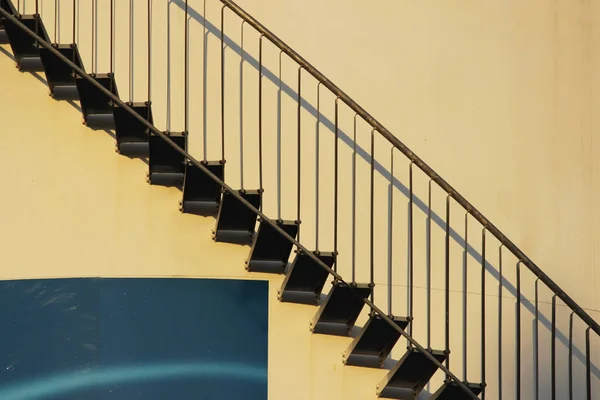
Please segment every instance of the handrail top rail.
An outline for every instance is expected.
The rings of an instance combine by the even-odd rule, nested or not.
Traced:
[[[308,72],[318,81],[332,92],[337,98],[341,100],[359,116],[369,124],[420,169],[434,182],[459,204],[489,232],[495,236],[501,244],[509,250],[542,282],[582,319],[590,328],[600,336],[600,324],[597,322],[546,274],[517,246],[509,239],[490,221],[445,180],[395,136],[390,131],[310,63],[232,0],[219,0],[228,8],[236,14],[244,21],[250,25]]]

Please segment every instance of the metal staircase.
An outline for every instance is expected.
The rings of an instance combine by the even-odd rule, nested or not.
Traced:
[[[553,400],[560,391],[556,382],[556,362],[569,363],[570,398],[574,398],[573,381],[584,379],[586,388],[577,392],[578,398],[595,399],[599,395],[591,382],[597,368],[591,349],[591,334],[600,335],[600,326],[512,242],[474,207],[396,137],[302,57],[231,0],[221,0],[220,35],[221,158],[198,160],[188,152],[189,126],[189,5],[182,1],[185,14],[185,130],[177,132],[161,130],[155,126],[149,83],[147,101],[122,101],[117,88],[118,76],[112,58],[115,39],[113,0],[110,9],[110,69],[102,72],[86,72],[81,54],[84,44],[76,42],[75,33],[71,43],[52,43],[39,12],[32,15],[21,15],[10,0],[0,0],[0,43],[10,43],[18,69],[45,73],[51,96],[57,100],[79,100],[84,122],[91,129],[107,129],[115,132],[117,152],[124,155],[148,158],[148,184],[179,187],[182,192],[180,212],[215,216],[214,241],[251,245],[246,270],[286,275],[278,296],[279,301],[319,306],[310,327],[314,334],[353,336],[353,342],[343,355],[344,364],[368,368],[382,368],[402,338],[407,340],[407,350],[376,388],[378,397],[416,400],[435,374],[444,375],[444,381],[429,398],[443,400],[502,398],[503,314],[507,312],[500,302],[496,315],[490,314],[485,295],[492,290],[486,282],[491,273],[486,263],[486,241],[495,240],[501,259],[503,251],[516,257],[515,318],[516,383],[513,393],[505,393],[506,398],[529,399],[532,395],[521,390],[523,303],[530,301],[522,294],[521,277],[525,268],[535,279],[535,346],[539,351],[538,326],[542,317],[537,296],[539,286],[552,292],[551,329],[551,381],[546,383],[535,370],[535,397],[539,398],[545,384]],[[251,26],[259,35],[259,60],[258,137],[259,149],[258,166],[260,179],[257,186],[235,188],[227,183],[225,167],[225,47],[224,19],[226,11],[240,19],[243,51],[243,25]],[[269,190],[280,192],[282,187],[265,187],[263,183],[262,123],[263,49],[266,40],[279,51],[279,61],[284,54],[297,65],[297,146],[297,172],[284,179],[297,179],[296,215],[284,220],[278,203],[277,217],[266,211],[264,197]],[[316,81],[317,91],[325,89],[334,96],[334,153],[327,155],[334,164],[333,188],[333,246],[324,251],[319,248],[319,174],[316,179],[317,215],[314,221],[301,220],[302,165],[301,146],[302,80],[308,76]],[[376,197],[375,168],[384,158],[391,163],[391,187],[396,183],[394,162],[408,161],[408,236],[406,294],[408,299],[405,312],[401,317],[391,313],[394,293],[391,262],[388,280],[379,293],[375,286]],[[429,178],[428,224],[430,236],[432,184],[445,193],[443,295],[443,318],[434,326],[432,313],[431,282],[426,286],[427,306],[424,313],[415,312],[414,218],[415,202],[413,175],[417,170]],[[369,240],[342,244],[338,234],[341,207],[352,203],[352,223],[355,232],[357,183],[353,181],[351,197],[340,194],[341,107],[354,113],[354,133],[350,145],[355,169],[357,156],[356,119],[360,118],[370,126],[370,149],[365,156],[370,168],[369,181],[363,184],[369,193]],[[457,324],[451,304],[451,213],[465,218],[465,255],[468,246],[466,222],[469,218],[481,227],[480,288],[478,331],[474,333],[465,320]],[[556,351],[558,340],[556,304],[560,302],[570,309],[569,360],[561,360]],[[578,379],[572,366],[577,350],[573,342],[573,317],[584,323],[586,349],[580,351],[586,375]],[[367,269],[358,270],[353,259],[356,249],[366,249],[371,260]],[[352,254],[351,278],[342,275],[338,261],[343,253]],[[152,67],[151,50],[152,2],[148,2],[148,78]],[[315,228],[316,243],[313,248],[300,239],[301,229]],[[467,369],[467,350],[476,353],[481,365],[475,374]],[[465,345],[462,351],[451,352],[451,335],[463,335]],[[431,332],[440,326],[445,345],[434,348]],[[412,327],[416,321],[423,321],[428,335],[419,338]],[[486,365],[500,364],[498,377],[486,374]],[[366,306],[369,318],[361,329],[355,326]],[[491,336],[489,325],[491,319],[498,320],[498,337]],[[460,374],[450,367],[451,360],[462,358]],[[497,341],[498,354],[491,354],[488,349],[492,340]],[[467,336],[478,337],[477,346],[468,344]],[[503,274],[500,265],[499,290],[502,298]],[[317,134],[321,114],[317,97]],[[73,33],[79,17],[73,10]],[[473,307],[464,290],[465,307]],[[327,282],[331,277],[334,281],[327,291]],[[390,257],[394,242],[390,236]],[[427,265],[428,275],[431,278],[431,265]],[[378,150],[385,141],[385,151]]]

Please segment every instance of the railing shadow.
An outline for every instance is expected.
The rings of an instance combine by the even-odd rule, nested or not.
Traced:
[[[296,90],[280,80],[279,76],[263,65],[262,70],[263,76],[278,87],[278,105],[281,100],[281,92],[295,101],[299,98]],[[224,45],[243,59],[245,63],[252,66],[257,71],[261,70],[259,61],[246,52],[224,32],[223,37]],[[374,170],[390,182],[392,186],[407,198],[411,197],[409,188],[393,176],[390,170],[375,160]],[[320,122],[331,134],[335,134],[336,128],[335,123],[322,114],[305,98],[301,98],[301,107]],[[188,13],[191,18],[205,27],[206,35],[211,34],[216,38],[221,39],[221,30],[209,21],[204,19],[203,15],[188,5]],[[414,206],[426,215],[429,209],[427,204],[413,193],[412,197]],[[443,217],[431,210],[431,221],[445,232],[446,225]],[[451,239],[462,247],[465,248],[465,241],[461,234],[451,227],[449,231]],[[466,242],[467,253],[481,266],[482,254]],[[340,141],[350,147],[354,147],[354,140],[345,132],[338,127],[338,133]],[[501,278],[500,273],[496,267],[486,260],[486,271],[498,282]],[[521,304],[531,315],[535,315],[535,306],[532,302],[521,295]],[[356,146],[357,156],[370,163],[370,152],[357,144]],[[517,299],[517,289],[514,285],[503,280],[503,289]],[[552,327],[550,319],[546,316],[540,313],[539,318],[539,324],[550,331]],[[573,354],[580,362],[585,362],[585,354],[579,349],[573,346]],[[557,330],[557,341],[568,347],[568,337],[563,333]],[[183,10],[185,10],[185,4],[183,0],[168,0]],[[594,364],[591,372],[600,379],[600,368]]]
[[[14,62],[16,62],[16,60],[14,56],[8,51],[2,47],[0,47],[0,53],[1,53],[12,60]]]

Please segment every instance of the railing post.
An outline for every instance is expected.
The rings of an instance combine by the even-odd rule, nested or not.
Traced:
[[[535,355],[534,364],[535,396],[536,400],[539,400],[539,286],[538,288],[539,279],[536,279],[535,284],[535,322],[534,329],[535,327],[534,338],[534,351]]]
[[[263,39],[264,35],[261,35],[259,39],[259,69],[258,108],[258,121],[259,151],[259,187],[262,192],[263,189],[263,137],[262,133],[263,129],[263,112],[262,108],[263,80]],[[300,71],[299,73],[299,83],[300,81]],[[262,208],[262,201],[261,206]]]
[[[395,182],[394,173],[394,148],[392,145],[390,152],[390,193],[389,197],[390,201],[389,232],[389,254],[388,277],[388,315],[393,319],[393,251],[394,247],[393,243],[394,219],[394,180]],[[354,231],[355,227],[354,222],[354,213],[355,207],[353,198],[352,206],[353,208],[353,250],[352,248],[353,256],[353,268],[354,270],[355,239],[355,235]],[[356,153],[354,150],[353,157],[353,178],[355,174],[354,166]],[[356,138],[354,134],[354,147],[356,146],[355,142]],[[356,127],[356,114],[354,119]],[[354,279],[354,271],[353,273],[353,281]],[[354,190],[354,183],[353,185],[353,192]]]
[[[468,221],[469,211],[467,210],[465,214],[464,221],[465,226],[464,231],[463,267],[463,337],[463,371],[464,379],[468,380],[468,304]]]
[[[446,198],[445,245],[445,350],[447,354],[446,361],[446,368],[450,370],[450,358],[449,354],[450,350],[450,298],[449,294],[450,290],[450,202],[451,196],[447,194]],[[451,378],[446,374],[446,381]],[[466,375],[464,375],[462,379],[466,380]]]
[[[221,29],[220,33],[221,51],[221,127],[222,161],[226,160],[225,153],[225,57],[224,34],[224,16],[226,5],[221,7]]]
[[[592,395],[591,374],[591,355],[590,334],[590,330],[589,326],[586,330],[586,384],[587,400],[592,400]]]
[[[374,195],[375,185],[374,187],[375,144],[375,128],[371,132],[371,137],[370,168],[370,236],[370,276],[371,298],[371,302],[374,302],[374,287],[375,283],[374,274],[374,203],[375,199]]]
[[[301,107],[302,96],[301,98],[302,69],[301,65],[298,69],[298,73],[297,77],[298,81],[297,102],[297,212],[298,234],[297,232],[298,241],[300,241],[300,236],[301,228],[300,230],[301,218],[301,146]]]
[[[203,110],[203,162],[206,164],[208,160],[208,126],[207,119],[208,109],[207,105],[208,101],[208,70],[208,32],[206,28],[206,0],[203,0],[203,13],[202,17],[203,37],[203,73],[202,88]]]
[[[482,231],[482,260],[481,283],[481,377],[481,381],[483,388],[481,395],[482,400],[485,400],[486,394],[485,388],[486,388],[486,338],[485,334],[486,332],[486,314],[485,310],[486,306],[486,285],[485,281],[486,277],[486,228],[484,227]]]
[[[282,124],[281,120],[282,106],[281,100],[282,86],[282,56],[283,52],[281,51],[279,52],[278,67],[278,79],[277,102],[277,171],[277,220],[280,221],[282,220],[282,214],[281,210],[282,206],[281,195],[281,188],[282,184],[281,175],[281,128]]]
[[[551,328],[551,396],[552,400],[556,400],[556,294],[552,298]]]
[[[133,0],[129,0],[129,78],[129,102],[133,104],[134,98],[134,73],[133,69],[134,59],[134,26],[133,28],[134,20],[134,5]],[[188,102],[188,51],[189,46],[188,39],[188,0],[185,0],[185,18],[184,29],[185,33],[184,42],[184,99],[184,125],[187,126],[188,117],[188,112],[187,108]],[[111,64],[112,62],[112,45],[111,47]],[[112,23],[112,13],[111,15],[111,25]],[[186,126],[185,131],[189,131]]]
[[[147,31],[148,35],[147,46],[147,86],[147,116],[147,120],[150,120],[151,108],[151,97],[152,75],[152,70],[151,66],[152,62],[152,0],[148,0]],[[112,40],[113,46],[113,51],[110,53],[114,52],[114,31]],[[114,3],[114,0],[110,1]],[[150,135],[150,132],[147,133]],[[113,60],[114,63],[114,57]]]
[[[338,102],[339,98],[336,98],[335,103],[335,113],[334,120],[335,128],[334,161],[334,232],[334,253],[335,257],[334,270],[338,271],[337,270],[338,238],[338,225],[339,211],[338,207],[339,175],[339,106]]]
[[[431,187],[432,180],[429,180],[428,187],[427,210],[426,228],[427,232],[426,255],[426,274],[427,284],[426,282],[427,290],[427,348],[431,351],[431,212],[432,206],[431,202],[432,198],[432,185]]]
[[[519,261],[516,265],[517,294],[516,313],[516,380],[516,396],[517,400],[521,399],[521,275],[520,270],[521,262]]]
[[[568,358],[569,356],[568,364],[569,378],[568,382],[569,396],[569,400],[573,400],[573,364],[572,360],[573,344],[572,345],[573,337],[573,317],[575,313],[571,312],[569,320],[569,351]]]
[[[320,191],[320,123],[321,114],[320,111],[320,90],[321,84],[320,81],[317,85],[317,113],[316,136],[316,145],[315,168],[316,172],[315,197],[315,248],[318,253],[320,251],[319,247],[320,205],[320,195],[319,197]],[[334,265],[334,271],[336,270],[337,258]]]
[[[184,35],[184,131],[189,135],[189,19],[188,0],[185,0],[185,12]],[[130,64],[131,93],[133,90],[133,76],[132,61]],[[133,4],[130,0],[131,4],[131,16],[133,19]],[[131,32],[133,38],[133,29],[132,27]],[[129,99],[132,103],[133,98]],[[133,54],[132,59],[133,61]]]
[[[409,250],[408,248],[409,256],[409,306],[408,315],[411,320],[411,322],[408,327],[409,334],[411,337],[414,330],[414,317],[413,313],[414,293],[414,270],[413,266],[414,256],[414,248],[413,209],[414,200],[413,183],[413,164],[412,161],[409,165],[409,241]]]
[[[356,114],[354,118],[353,141],[352,168],[352,234],[352,250],[351,248],[352,256],[352,284],[356,284],[356,175],[357,135],[357,125]]]
[[[499,261],[498,268],[499,272],[498,287],[498,352],[498,400],[502,400],[503,389],[502,384],[502,380],[503,376],[502,369],[503,345],[502,347],[503,328],[502,330],[503,322],[503,266],[502,251],[503,245],[500,245],[499,250]]]
[[[244,190],[245,186],[244,185],[244,89],[244,64],[245,60],[244,41],[244,26],[246,22],[245,20],[242,20],[240,31],[241,38],[240,43],[241,54],[240,69],[240,189]]]

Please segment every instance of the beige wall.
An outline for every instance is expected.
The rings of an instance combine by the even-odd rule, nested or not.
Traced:
[[[596,259],[598,212],[598,140],[600,129],[595,117],[600,109],[600,80],[597,73],[600,60],[600,1],[506,1],[502,2],[444,1],[409,2],[383,1],[373,5],[358,1],[337,1],[271,2],[244,0],[238,2],[374,115],[466,197],[592,315],[597,316],[600,305],[600,270]],[[469,242],[473,247],[469,261],[469,292],[479,292],[477,266],[481,252],[480,226],[470,219]],[[479,320],[479,296],[469,300],[471,356],[470,367],[477,380],[479,326],[471,324]],[[505,312],[514,317],[514,259],[504,253],[505,282],[513,291],[503,290]],[[524,331],[528,377],[532,377],[532,304],[523,314],[528,324]],[[549,329],[540,327],[542,378],[548,383]],[[439,227],[432,231],[433,267],[443,265],[443,233]],[[425,233],[425,215],[418,211],[415,217],[416,247],[422,250]],[[416,285],[424,286],[424,251],[415,251]],[[514,354],[505,355],[504,387],[512,387]],[[464,239],[463,211],[453,208],[452,228]],[[415,193],[422,202],[427,202],[427,178],[415,177]],[[498,269],[498,244],[488,238],[487,253],[489,263]],[[497,298],[488,300],[488,332],[495,329]],[[444,196],[434,189],[433,211],[444,219]],[[462,254],[457,240],[452,247],[454,274],[459,274]],[[508,352],[514,351],[506,337],[514,334],[514,319],[504,322],[504,345]],[[524,296],[533,301],[534,280],[524,272]],[[539,291],[547,323],[551,315],[549,292]],[[424,342],[423,308],[417,317],[416,337]],[[434,293],[434,312],[440,322],[444,298]],[[557,314],[562,334],[568,336],[568,314]],[[394,235],[397,245],[406,247],[407,235],[401,232]],[[453,354],[461,354],[462,344],[454,334]],[[462,314],[460,298],[453,301],[453,315]],[[434,272],[433,285],[441,289],[444,279]],[[497,279],[487,279],[488,292],[497,290]],[[406,164],[396,172],[407,186]],[[488,354],[494,354],[496,339],[488,339]],[[531,393],[531,380],[525,379],[524,393]],[[460,275],[451,286],[462,292]],[[488,376],[495,376],[495,366],[488,365]],[[422,290],[417,304],[422,306],[426,298]],[[461,362],[454,356],[453,364],[460,372]],[[559,353],[564,360],[566,348],[559,345]],[[438,323],[438,337],[443,325]],[[496,392],[492,381],[489,390]],[[362,145],[368,149],[368,138]],[[558,385],[565,390],[565,381]]]
[[[285,2],[238,0],[241,5],[345,90],[458,189],[579,303],[598,319],[600,278],[594,257],[597,192],[594,134],[599,132],[593,116],[599,111],[597,69],[600,52],[599,3],[595,1],[517,2],[482,3],[473,1],[379,2],[377,7],[353,0]],[[110,137],[64,121],[81,119],[75,110],[39,96],[39,111],[54,121],[61,135],[46,144],[55,146],[73,128],[73,136],[59,148],[74,152],[59,159],[66,164],[52,175],[52,187],[13,185],[23,191],[11,198],[15,201],[53,193],[48,210],[64,207],[63,212],[39,212],[47,230],[66,233],[38,243],[48,250],[23,255],[14,244],[5,259],[21,264],[24,272],[10,277],[97,275],[202,276],[246,276],[240,266],[248,249],[237,248],[236,259],[223,259],[208,235],[212,220],[177,214],[178,191],[144,186],[145,165],[113,155]],[[339,358],[348,340],[308,335],[307,323],[314,309],[271,303],[284,317],[271,313],[271,346],[285,347],[293,339],[287,336],[293,325],[302,364],[273,348],[270,357],[271,399],[290,397],[285,385],[297,370],[292,394],[301,398],[368,398],[384,372],[342,367]],[[281,63],[282,91],[278,116],[278,52],[272,45],[264,44],[263,128],[265,152],[265,213],[277,216],[277,131],[281,130],[282,218],[296,218],[296,65],[284,56]],[[243,101],[240,97],[240,20],[226,12],[226,89],[227,183],[239,188],[239,134],[244,131],[245,188],[258,187],[257,148],[258,35],[246,25]],[[393,265],[393,310],[396,315],[406,315],[408,164],[396,153],[393,225],[389,229],[389,146],[377,139],[375,275],[377,304],[387,310],[388,268]],[[204,155],[203,132],[208,132],[207,158],[220,159],[220,1],[207,0],[207,70],[203,69],[203,1],[190,1],[190,152],[198,158]],[[183,1],[154,1],[152,97],[157,128],[183,131]],[[302,124],[302,243],[314,248],[316,83],[304,74]],[[320,100],[320,249],[332,250],[333,95],[322,89]],[[415,169],[414,261],[415,269],[415,338],[425,344],[427,179]],[[358,121],[357,281],[369,281],[369,126]],[[443,320],[444,194],[434,186],[432,197],[432,347],[443,348]],[[461,378],[464,210],[452,205],[452,332],[453,369]],[[470,381],[478,381],[481,229],[471,218],[469,225],[468,290]],[[146,63],[135,61],[132,94],[130,88],[127,38],[128,2],[116,2],[116,77],[122,99],[147,100]],[[351,147],[340,141],[340,273],[349,280],[351,275]],[[505,394],[513,384],[513,348],[508,338],[514,333],[514,259],[504,252],[504,319]],[[84,165],[91,155],[98,158],[84,176],[96,174],[96,181],[82,178],[78,201],[62,197],[72,180],[61,180],[59,171]],[[487,274],[488,354],[496,351],[498,279]],[[99,0],[97,72],[107,72],[109,55],[107,0]],[[135,2],[135,60],[146,60],[146,2]],[[81,3],[78,36],[86,69],[91,72],[90,8]],[[164,226],[176,233],[189,228],[190,234],[163,247],[147,246],[149,236],[163,235]],[[70,42],[71,1],[61,0],[60,42]],[[531,303],[524,310],[524,348],[531,352]],[[498,243],[487,237],[488,268],[498,270]],[[352,113],[340,107],[340,130],[352,138]],[[50,275],[40,272],[38,257],[50,257],[62,260]],[[43,4],[42,15],[52,38],[53,3]],[[495,396],[495,361],[488,363],[489,400]],[[541,290],[542,314],[547,326],[550,316],[549,294]],[[533,301],[533,278],[524,273],[523,295]],[[88,196],[101,181],[111,201]],[[568,332],[568,313],[558,313],[563,343]],[[43,95],[44,87],[27,75],[17,75]],[[197,267],[199,256],[219,261]],[[74,209],[82,214],[66,223],[64,217]],[[16,219],[14,225],[29,235],[29,226]],[[584,351],[581,334],[575,339],[578,351]],[[524,393],[531,393],[531,380],[524,379]],[[281,278],[272,278],[271,291],[277,290]],[[24,177],[42,170],[32,164]],[[96,229],[83,236],[80,231],[92,224]],[[549,347],[544,338],[542,365]],[[116,250],[96,255],[102,246]],[[549,338],[547,327],[541,328],[540,337]],[[403,350],[399,344],[393,356],[399,358]],[[122,218],[140,218],[125,225]],[[133,240],[136,247],[125,247],[126,240]],[[17,96],[23,89],[16,85],[12,90]],[[18,216],[4,208],[12,221]],[[72,251],[72,240],[82,244]],[[439,373],[432,388],[444,378]],[[49,157],[43,165],[56,165]]]
[[[600,238],[596,232],[598,193],[598,143],[594,139],[600,132],[595,116],[600,110],[600,2],[560,0],[481,2],[468,0],[403,2],[388,0],[366,5],[363,1],[345,0],[288,2],[240,0],[239,4],[311,62],[378,119],[463,194],[583,306],[599,309],[600,272],[594,254]]]
[[[0,59],[3,93],[0,102],[3,131],[0,141],[0,170],[5,171],[0,212],[0,279],[56,278],[61,277],[178,277],[269,280],[269,399],[374,399],[374,387],[385,371],[364,371],[354,367],[343,368],[340,355],[352,339],[310,334],[308,323],[317,308],[277,302],[276,295],[284,277],[245,272],[244,261],[248,254],[248,247],[214,243],[210,238],[215,219],[181,214],[176,206],[182,194],[176,189],[151,186],[145,183],[146,164],[139,160],[133,160],[117,155],[113,150],[115,141],[105,132],[91,130],[80,124],[81,113],[67,102],[54,102],[47,94],[47,87],[31,75],[18,73],[8,56],[1,54]],[[2,53],[6,53],[7,47],[1,45]]]

